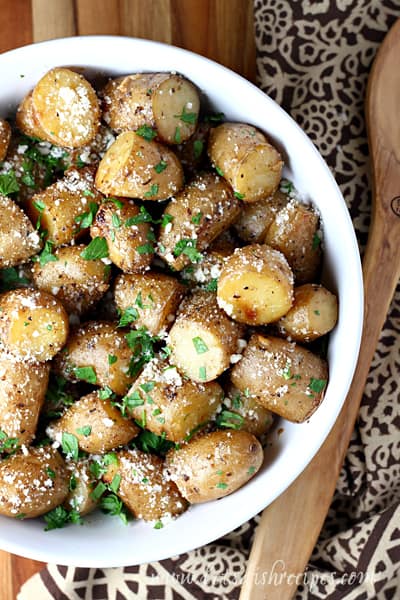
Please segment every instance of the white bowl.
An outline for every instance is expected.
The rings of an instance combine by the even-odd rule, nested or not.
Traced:
[[[256,87],[233,72],[205,58],[175,47],[144,40],[119,37],[91,36],[55,40],[21,48],[0,56],[0,116],[11,115],[17,104],[47,70],[55,66],[83,66],[89,74],[100,72],[111,76],[139,71],[178,71],[193,81],[200,89],[213,109],[224,113],[229,120],[251,123],[267,133],[283,152],[287,169],[286,173],[306,200],[311,200],[318,208],[323,220],[325,250],[324,279],[339,296],[339,322],[330,339],[328,356],[330,371],[330,380],[324,401],[308,422],[300,425],[282,422],[283,432],[271,435],[272,447],[267,447],[265,464],[257,476],[241,489],[220,500],[195,506],[163,529],[155,530],[152,526],[139,521],[124,526],[118,519],[98,514],[86,518],[86,525],[45,532],[41,519],[21,521],[0,517],[0,547],[10,552],[46,562],[87,567],[104,567],[132,565],[167,558],[205,544],[232,530],[259,512],[281,494],[302,471],[316,453],[331,429],[343,404],[351,382],[358,354],[363,320],[363,289],[359,253],[351,221],[343,198],[327,166],[308,137],[279,106]]]

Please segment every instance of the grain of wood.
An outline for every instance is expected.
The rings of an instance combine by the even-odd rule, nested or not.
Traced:
[[[386,38],[379,51],[370,76],[367,97],[367,117],[369,144],[374,173],[373,202],[370,231],[363,264],[365,299],[365,311],[363,335],[358,363],[351,387],[344,406],[329,436],[313,460],[287,491],[264,511],[256,533],[248,564],[240,600],[290,600],[295,593],[328,511],[354,426],[369,369],[394,291],[400,276],[400,217],[392,208],[393,199],[399,195],[400,185],[400,151],[398,145],[398,106],[395,99],[400,96],[400,75],[398,69],[398,58],[400,51],[400,21],[399,19]],[[281,573],[292,575],[290,580]]]
[[[0,34],[0,52],[4,52],[10,49],[28,44],[32,42],[32,27],[31,4],[30,0],[20,0],[16,2],[2,0],[1,5]]]
[[[33,39],[35,42],[62,37],[72,36],[76,34],[75,15],[75,11],[74,0],[54,0],[50,2],[47,0],[32,0]]]
[[[120,0],[76,0],[76,18],[77,30],[80,35],[121,35],[122,29],[120,5]]]

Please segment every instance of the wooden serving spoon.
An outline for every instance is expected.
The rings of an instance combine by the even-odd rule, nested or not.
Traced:
[[[400,273],[400,113],[399,109],[400,87],[400,18],[387,35],[378,52],[368,82],[366,109],[368,136],[373,169],[373,200],[370,230],[363,265],[365,296],[365,315],[360,354],[352,384],[343,408],[329,436],[310,464],[285,492],[264,510],[256,532],[239,600],[289,600],[294,595],[326,517],[353,430],[370,365]]]

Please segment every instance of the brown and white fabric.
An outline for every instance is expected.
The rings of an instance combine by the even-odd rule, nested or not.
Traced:
[[[363,111],[366,85],[370,67],[378,47],[390,27],[400,15],[400,0],[255,0],[255,15],[259,85],[299,123],[315,143],[333,171],[349,207],[362,251],[367,239],[371,202],[368,152]],[[370,372],[357,423],[329,514],[305,576],[296,596],[296,600],[388,600],[400,597],[400,285],[391,307]],[[220,540],[189,553],[156,563],[120,569],[77,569],[51,565],[23,586],[18,600],[138,599],[171,600],[237,600],[258,517]]]

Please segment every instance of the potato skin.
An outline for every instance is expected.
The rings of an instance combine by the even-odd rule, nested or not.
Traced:
[[[47,231],[47,237],[57,246],[68,244],[74,239],[80,237],[85,230],[81,229],[76,219],[82,215],[89,212],[90,203],[98,205],[102,200],[102,196],[94,187],[94,176],[92,167],[86,167],[82,169],[72,167],[65,172],[64,177],[29,199],[26,205],[26,210],[30,218],[36,226],[39,220],[41,231]],[[39,211],[38,206],[43,208]]]
[[[4,160],[7,154],[8,149],[11,137],[11,128],[8,122],[0,117],[0,161]]]
[[[215,296],[212,292],[198,291],[188,297],[182,302],[179,313],[169,335],[169,344],[172,350],[171,357],[171,363],[177,365],[180,371],[195,382],[204,383],[215,379],[230,366],[231,356],[237,353],[238,341],[244,329],[241,325],[230,320],[222,309],[218,307]]]
[[[226,430],[222,431],[216,431],[197,437],[184,446],[177,450],[171,449],[167,456],[167,464],[171,477],[184,497],[192,504],[205,502],[223,497],[233,492],[245,484],[260,468],[264,458],[261,444],[256,437],[246,431]]]
[[[277,325],[280,333],[294,341],[303,342],[310,342],[327,333],[335,327],[338,316],[338,305],[336,296],[330,292],[324,287],[318,284],[305,284],[294,289],[294,302],[292,307],[287,314],[278,321]]]
[[[42,265],[37,261],[32,267],[34,285],[38,288],[53,295],[60,300],[67,312],[81,315],[98,302],[108,289],[110,274],[104,263],[100,260],[85,260],[80,255],[87,246],[81,245],[56,248],[54,255],[58,260]]]
[[[318,235],[319,217],[312,207],[291,201],[284,208],[279,211],[268,229],[264,242],[284,254],[294,273],[296,284],[299,285],[317,280],[321,261],[321,249]]]
[[[14,201],[7,197],[0,196],[0,268],[12,267],[23,263],[39,251],[42,245],[38,232],[34,230],[32,224],[24,212]]]
[[[210,173],[203,173],[195,178],[182,192],[174,197],[167,206],[164,212],[164,216],[169,215],[172,220],[166,227],[161,228],[159,236],[159,247],[163,246],[166,250],[159,254],[171,267],[178,271],[191,262],[189,257],[184,253],[176,254],[177,245],[182,240],[190,240],[196,243],[196,249],[201,252],[207,248],[210,244],[214,240],[236,220],[239,215],[241,203],[238,199],[234,197],[231,190],[224,180],[218,176]]]
[[[278,189],[274,194],[253,203],[244,203],[243,207],[238,219],[234,222],[234,228],[239,238],[249,244],[256,243],[263,243],[268,230],[278,211],[284,207],[288,201],[288,196]]]
[[[322,401],[328,377],[328,370],[326,361],[299,345],[274,337],[254,334],[251,338],[240,362],[235,365],[231,372],[231,381],[240,390],[246,393],[267,409],[291,421],[300,423],[309,418]],[[319,381],[325,384],[319,392],[314,390],[313,381]]]
[[[41,127],[39,123],[34,109],[32,95],[32,90],[24,98],[21,102],[17,110],[16,117],[16,125],[21,132],[26,135],[33,138],[37,138],[41,140],[46,140],[46,134]]]
[[[0,338],[5,347],[14,355],[22,360],[45,361],[50,360],[65,344],[69,329],[68,316],[61,302],[51,295],[44,292],[31,289],[16,289],[0,295]]]
[[[175,317],[176,312],[186,290],[184,286],[174,277],[161,273],[150,272],[145,274],[121,274],[116,278],[114,295],[116,304],[122,313],[129,308],[133,308],[137,311],[138,317],[130,326],[134,327],[146,327],[152,335],[157,335],[163,330],[169,329]]]
[[[267,140],[263,133],[252,126],[241,123],[232,123],[226,122],[211,130],[209,138],[208,153],[213,164],[221,171],[236,193],[241,195],[244,202],[255,202],[269,196],[275,192],[280,182],[283,164],[280,154]]]
[[[57,450],[48,447],[30,447],[24,452],[19,452],[0,462],[0,514],[10,517],[33,518],[45,514],[63,502],[68,494],[68,473],[64,462]]]
[[[37,363],[16,361],[15,357],[0,349],[0,430],[10,438],[17,439],[18,446],[24,445],[28,446],[34,438],[40,411],[42,407],[47,389],[50,367],[49,363]]]
[[[69,488],[69,492],[64,502],[64,506],[68,510],[72,509],[76,511],[82,516],[88,514],[97,508],[97,502],[91,497],[91,493],[96,484],[97,480],[95,480],[90,472],[90,460],[80,460],[82,461],[68,463],[67,466],[70,476],[70,482],[72,476],[74,479],[75,486],[72,490],[70,484]]]
[[[238,415],[242,418],[242,423],[238,420],[231,418],[230,421],[235,423],[237,429],[246,431],[258,437],[262,437],[271,427],[274,421],[273,414],[268,410],[262,406],[253,398],[248,395],[241,392],[232,384],[228,384],[225,388],[225,392],[224,405],[227,406],[228,410]]]
[[[72,434],[77,438],[80,449],[91,454],[99,454],[110,451],[114,448],[129,443],[138,433],[140,429],[131,421],[122,417],[120,410],[110,404],[110,400],[100,400],[97,390],[79,399],[65,411],[61,418],[51,423],[46,430],[50,438],[59,440],[65,432]],[[87,434],[81,430],[87,426],[91,431]]]
[[[127,396],[135,398],[137,406],[126,412],[133,418],[146,423],[146,428],[158,435],[166,434],[167,439],[176,442],[182,441],[194,431],[206,425],[214,415],[221,402],[224,390],[215,382],[201,384],[193,382],[182,377],[175,367],[165,362],[155,360],[148,364],[130,389]]]
[[[237,248],[233,254],[225,260],[218,282],[217,297],[219,306],[234,320],[251,325],[262,325],[275,321],[288,312],[293,302],[293,274],[283,254],[266,245],[253,244],[241,248]]]
[[[195,130],[200,106],[200,102],[196,88],[192,83],[180,75],[167,73],[140,73],[121,77],[110,81],[106,86],[102,94],[103,98],[104,119],[112,129],[119,133],[126,131],[134,131],[144,125],[156,128],[159,140],[168,144],[174,144],[183,142],[191,137]],[[189,120],[183,121],[178,116],[184,111],[195,116]],[[179,142],[176,139],[176,130],[179,126]]]
[[[121,208],[112,202],[106,202],[100,206],[90,231],[92,238],[102,237],[106,239],[110,258],[113,263],[126,273],[135,273],[142,272],[148,269],[154,253],[151,237],[152,230],[148,223],[141,223],[129,225],[129,220],[139,216],[140,210],[133,202],[119,199]]]
[[[56,67],[47,72],[38,82],[32,92],[32,110],[41,130],[44,139],[56,145],[71,148],[81,147],[89,143],[95,136],[100,124],[100,109],[98,100],[95,92],[87,80],[80,74],[65,68]]]
[[[128,345],[123,332],[110,323],[98,321],[92,321],[86,323],[71,333],[65,348],[55,359],[55,369],[69,381],[75,381],[79,380],[74,369],[84,367],[92,367],[96,375],[96,385],[103,386],[109,386],[114,393],[121,396],[125,394],[128,388],[133,382],[133,378],[127,373],[132,353]],[[109,356],[116,356],[117,360],[110,365]]]
[[[129,198],[140,198],[144,200],[164,200],[176,193],[183,187],[183,169],[176,155],[168,148],[154,141],[147,141],[134,132],[129,131],[120,134],[104,155],[98,167],[96,178],[96,187],[104,194],[110,196],[119,196]],[[154,168],[161,164],[167,164],[166,168],[159,172]]]
[[[176,516],[185,511],[187,507],[187,503],[181,495],[175,484],[170,480],[163,461],[155,455],[144,453],[136,449],[119,451],[117,455],[119,464],[111,464],[103,478],[104,482],[111,483],[114,476],[118,474],[122,477],[117,494],[136,518],[142,518],[146,521],[158,520],[165,517]]]

